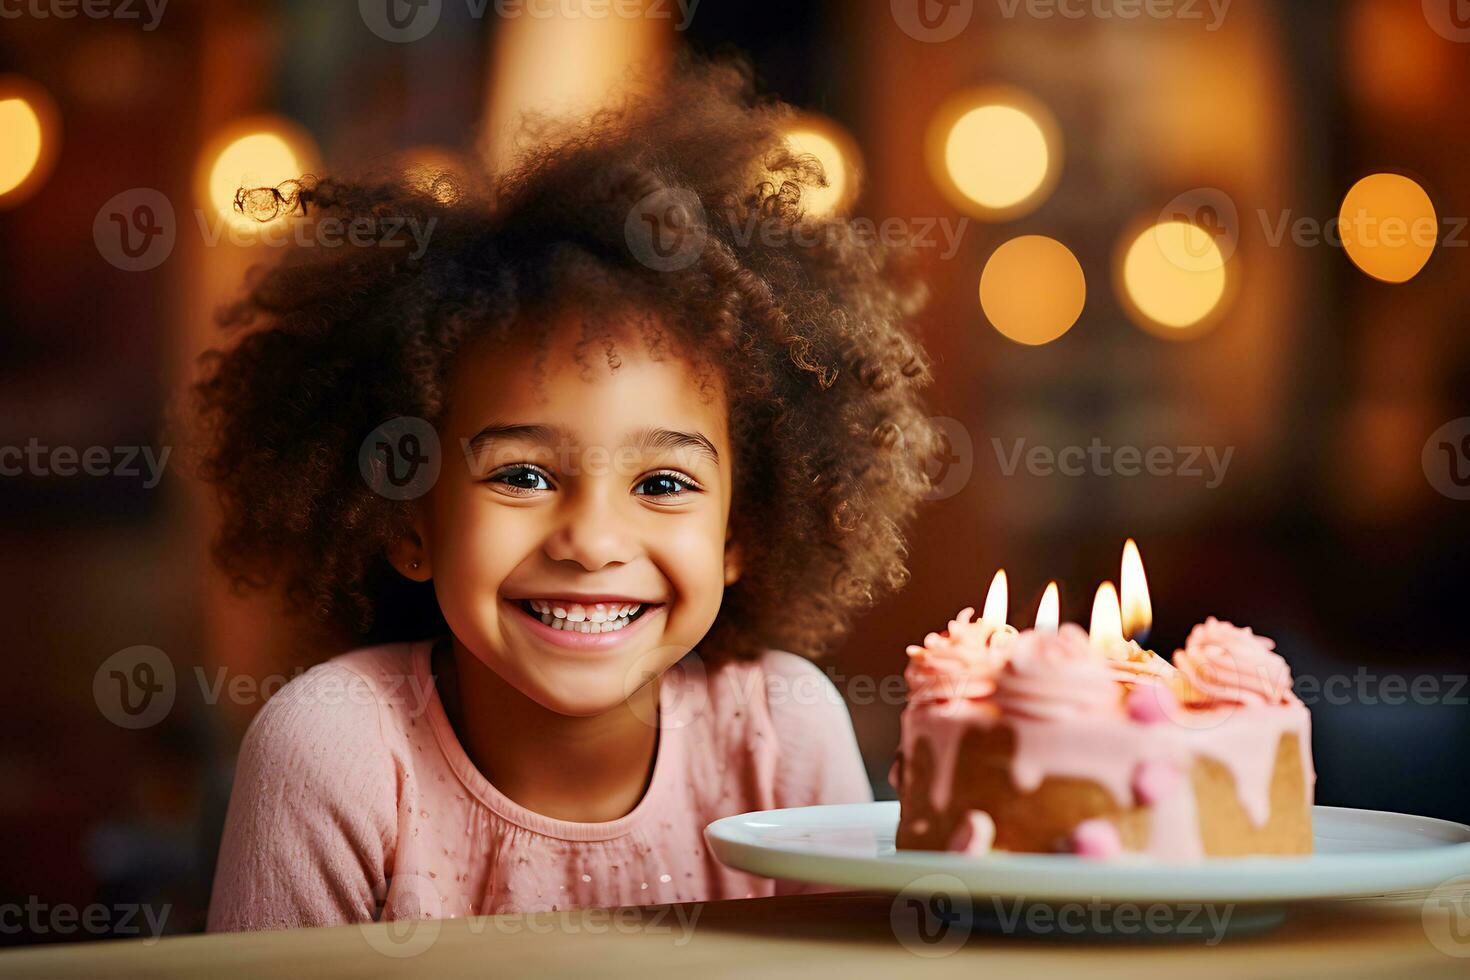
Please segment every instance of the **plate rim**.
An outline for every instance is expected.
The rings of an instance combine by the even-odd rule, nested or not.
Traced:
[[[925,875],[945,875],[973,894],[1041,899],[1278,902],[1357,897],[1409,890],[1426,890],[1470,872],[1470,826],[1441,818],[1349,807],[1314,806],[1314,814],[1354,815],[1373,820],[1406,821],[1447,838],[1421,847],[1293,856],[1262,855],[1215,858],[1184,864],[1158,862],[1142,857],[1097,863],[1065,855],[999,853],[979,858],[918,849],[877,857],[814,852],[799,844],[758,841],[744,825],[758,818],[780,822],[782,815],[799,812],[808,818],[823,810],[865,810],[866,824],[898,822],[898,800],[754,810],[721,818],[705,826],[704,837],[717,858],[730,867],[769,877],[841,886],[901,892]]]

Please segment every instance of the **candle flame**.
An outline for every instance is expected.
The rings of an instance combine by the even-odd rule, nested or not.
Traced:
[[[1152,625],[1153,617],[1147,582],[1139,550],[1135,541],[1130,537],[1125,544],[1122,558],[1120,582],[1121,599],[1120,604],[1122,636],[1130,639],[1134,638],[1145,639]]]
[[[1005,569],[999,569],[995,575],[990,586],[983,608],[981,620],[996,628],[1006,626],[1008,611],[1008,584]]]
[[[1122,630],[1119,597],[1113,583],[1105,581],[1099,587],[1094,599],[1089,630],[1090,640],[1094,646],[1105,648],[1115,644],[1121,645],[1124,641]]]
[[[1039,605],[1035,621],[1035,629],[1039,632],[1056,632],[1059,627],[1060,618],[1058,585],[1055,581],[1051,581],[1046,588]]]

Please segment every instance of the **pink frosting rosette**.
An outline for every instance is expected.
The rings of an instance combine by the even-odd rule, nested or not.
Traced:
[[[1285,660],[1274,651],[1274,640],[1255,634],[1252,630],[1210,617],[1202,624],[1196,625],[1187,638],[1185,647],[1174,654],[1174,664],[1183,676],[1186,699],[1196,703],[1220,703],[1240,705],[1267,705],[1284,703],[1292,698],[1292,677]]]
[[[983,620],[973,620],[974,609],[968,606],[953,619],[944,633],[928,633],[922,645],[907,646],[908,662],[904,674],[911,703],[943,701],[951,699],[980,699],[990,696],[995,689],[995,679],[1007,658],[1006,650],[1016,633],[1010,626],[998,627]]]
[[[1075,624],[1067,623],[1054,632],[1024,631],[1010,646],[1010,658],[997,681],[995,700],[1003,712],[1046,720],[1090,714],[1115,713],[1121,711],[1122,689],[1099,653],[1090,643],[1086,631]]]

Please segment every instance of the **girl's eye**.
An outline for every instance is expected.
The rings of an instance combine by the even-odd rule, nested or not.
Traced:
[[[691,480],[673,472],[662,472],[645,477],[637,486],[639,495],[658,497],[677,497],[692,492],[697,492],[702,489]]]
[[[551,489],[549,480],[545,473],[538,468],[526,465],[507,467],[490,476],[486,482],[499,484],[516,493],[522,494]]]

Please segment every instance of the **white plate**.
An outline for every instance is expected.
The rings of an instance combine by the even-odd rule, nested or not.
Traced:
[[[1359,809],[1314,806],[1315,854],[1302,857],[1217,858],[1186,865],[1161,863],[1136,856],[1102,862],[1070,856],[996,852],[977,859],[947,852],[895,850],[894,837],[900,809],[897,801],[864,804],[830,805],[746,813],[717,820],[706,827],[705,837],[714,854],[728,866],[765,876],[866,889],[905,891],[927,875],[944,874],[974,895],[1046,900],[1186,902],[1274,902],[1370,895],[1430,888],[1470,871],[1470,827],[1438,819]]]

